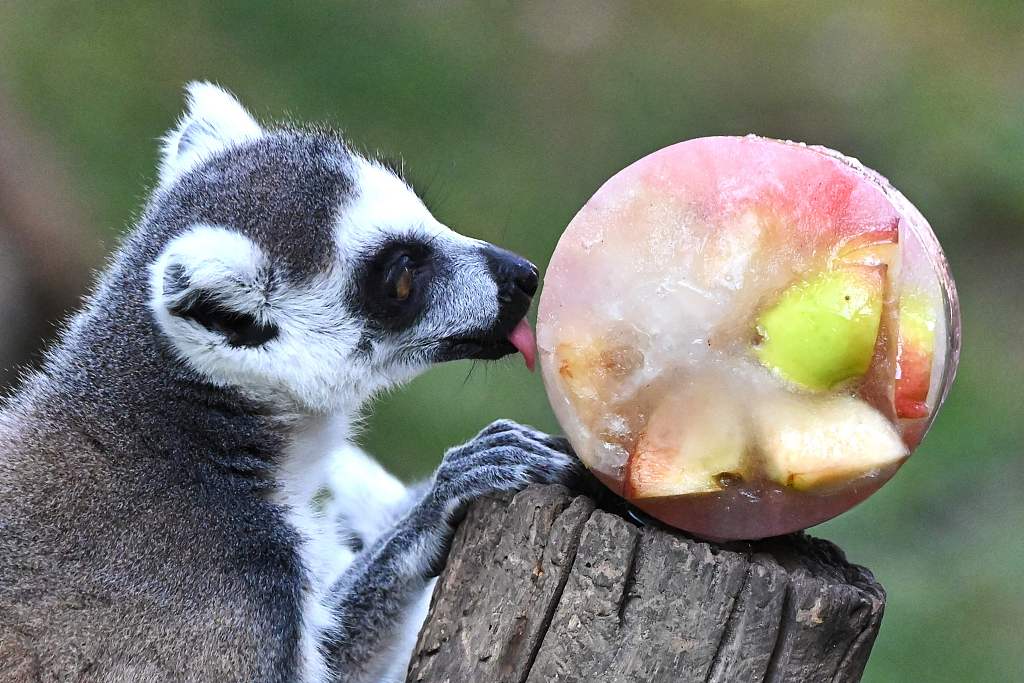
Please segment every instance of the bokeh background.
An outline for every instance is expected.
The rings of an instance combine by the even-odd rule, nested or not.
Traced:
[[[180,112],[182,84],[193,78],[212,79],[233,89],[260,118],[322,121],[341,127],[359,147],[401,159],[441,219],[466,233],[503,244],[544,265],[566,223],[604,179],[642,155],[679,140],[703,135],[756,133],[823,144],[847,152],[891,178],[932,221],[957,276],[964,313],[964,352],[958,380],[928,439],[893,482],[860,507],[814,531],[843,545],[852,559],[873,569],[890,593],[883,628],[865,676],[868,681],[1024,681],[1024,399],[1024,4],[1018,0],[811,2],[585,2],[446,3],[72,2],[0,1],[0,385],[16,385],[18,367],[30,361],[58,318],[82,296],[94,268],[137,214],[154,179],[157,139]],[[369,448],[406,479],[428,474],[444,449],[502,415],[556,430],[540,381],[510,360],[491,365],[455,364],[440,368],[377,404],[362,437]]]

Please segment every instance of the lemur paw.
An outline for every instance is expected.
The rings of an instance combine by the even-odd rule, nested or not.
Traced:
[[[491,493],[520,490],[532,483],[557,483],[573,486],[581,477],[583,466],[576,457],[567,439],[559,436],[553,436],[509,420],[500,420],[491,424],[470,441],[447,452],[435,475],[433,493],[436,499],[450,516],[457,516],[468,503],[481,496]]]

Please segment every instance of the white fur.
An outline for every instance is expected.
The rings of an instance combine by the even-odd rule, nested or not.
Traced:
[[[240,103],[227,91],[210,83],[197,81],[187,84],[187,110],[177,125],[162,138],[159,186],[164,189],[186,173],[214,155],[234,145],[259,138],[263,133],[262,129]]]
[[[399,234],[418,229],[426,232],[429,237],[443,236],[447,239],[460,240],[470,243],[475,241],[457,234],[436,220],[412,189],[389,169],[379,163],[356,156],[354,165],[355,185],[358,194],[354,202],[347,206],[336,230],[336,238],[339,244],[349,247],[372,242],[387,234]]]
[[[317,683],[328,680],[328,668],[318,648],[321,634],[332,627],[332,613],[324,601],[325,593],[355,558],[354,552],[341,541],[331,516],[315,509],[313,496],[328,483],[325,475],[334,444],[344,443],[347,437],[347,421],[321,419],[312,420],[299,429],[285,456],[278,472],[278,486],[273,499],[286,509],[286,518],[302,538],[300,553],[303,564],[310,577],[310,588],[304,598],[302,631],[300,647],[304,683]]]
[[[245,310],[258,310],[267,304],[265,293],[261,291],[257,281],[262,271],[266,269],[266,260],[260,249],[247,238],[227,227],[198,223],[169,243],[151,269],[151,283],[153,296],[161,298],[163,309],[179,301],[187,292],[183,292],[172,300],[163,297],[163,275],[169,266],[176,265],[184,268],[193,288],[216,291],[229,298],[231,303]]]
[[[348,445],[334,452],[329,462],[327,484],[332,499],[327,509],[327,519],[344,519],[349,527],[370,544],[387,532],[413,501],[409,500],[409,491],[400,481],[389,473],[374,459],[359,448]],[[380,653],[377,659],[387,665],[374,683],[399,683],[405,680],[410,656],[428,612],[430,599],[436,580],[432,580],[425,585],[418,600],[411,606],[392,642],[384,644],[388,651]],[[436,557],[437,548],[429,548],[420,553],[411,553],[418,559]],[[422,574],[427,568],[421,564],[411,568],[410,575]]]
[[[227,228],[198,224],[171,242],[151,268],[150,279],[150,306],[158,323],[184,359],[217,384],[237,387],[258,400],[282,405],[298,413],[329,414],[355,408],[377,388],[369,379],[355,382],[349,357],[359,337],[359,330],[344,309],[346,278],[335,271],[324,273],[304,287],[269,288],[267,258],[251,240]],[[278,325],[280,335],[259,348],[233,348],[222,336],[191,320],[171,315],[170,308],[195,289],[208,289],[233,310],[255,314],[260,320]],[[170,297],[164,294],[164,274],[171,265],[182,265],[191,282],[189,288]]]
[[[325,415],[344,413],[354,414],[356,409],[378,389],[368,368],[353,357],[361,329],[357,321],[352,320],[344,306],[347,295],[347,277],[336,268],[315,278],[304,287],[288,287],[272,296],[270,305],[276,322],[280,328],[280,336],[258,349],[228,349],[242,353],[232,354],[231,360],[238,372],[233,381],[244,387],[247,382],[265,392],[272,392],[276,386],[285,388],[290,399],[301,412]]]
[[[333,615],[324,602],[325,593],[351,564],[355,556],[339,534],[339,527],[351,530],[369,546],[385,532],[404,511],[408,503],[408,492],[405,486],[360,449],[348,443],[348,420],[341,418],[314,418],[299,427],[280,468],[275,501],[287,509],[287,519],[303,538],[300,554],[313,582],[312,590],[305,597],[301,643],[303,683],[320,683],[329,679],[327,666],[317,646],[323,634],[333,627]],[[432,581],[408,615],[394,641],[386,645],[392,654],[378,657],[380,661],[391,663],[378,682],[403,680],[408,658],[426,614]],[[314,497],[325,488],[329,493],[328,501],[322,510],[315,510]]]
[[[401,683],[405,681],[411,657],[421,629],[429,611],[430,601],[436,582],[436,578],[427,584],[416,603],[410,606],[409,612],[393,648],[392,664],[384,673],[380,679],[380,683]]]

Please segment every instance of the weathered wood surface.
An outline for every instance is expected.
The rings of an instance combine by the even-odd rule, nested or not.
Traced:
[[[474,504],[457,533],[448,565],[440,577],[410,665],[408,683],[543,683],[554,682],[649,683],[697,681],[857,681],[861,677],[882,618],[885,593],[867,569],[847,563],[841,551],[829,542],[801,535],[748,543],[710,544],[656,526],[639,526],[620,515],[597,509],[592,499],[554,486],[531,488],[512,498],[485,499]]]

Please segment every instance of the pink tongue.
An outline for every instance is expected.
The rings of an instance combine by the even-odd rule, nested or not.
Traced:
[[[509,342],[523,355],[527,367],[531,372],[535,369],[536,349],[536,344],[534,334],[527,320],[523,318],[510,333],[508,337]]]

